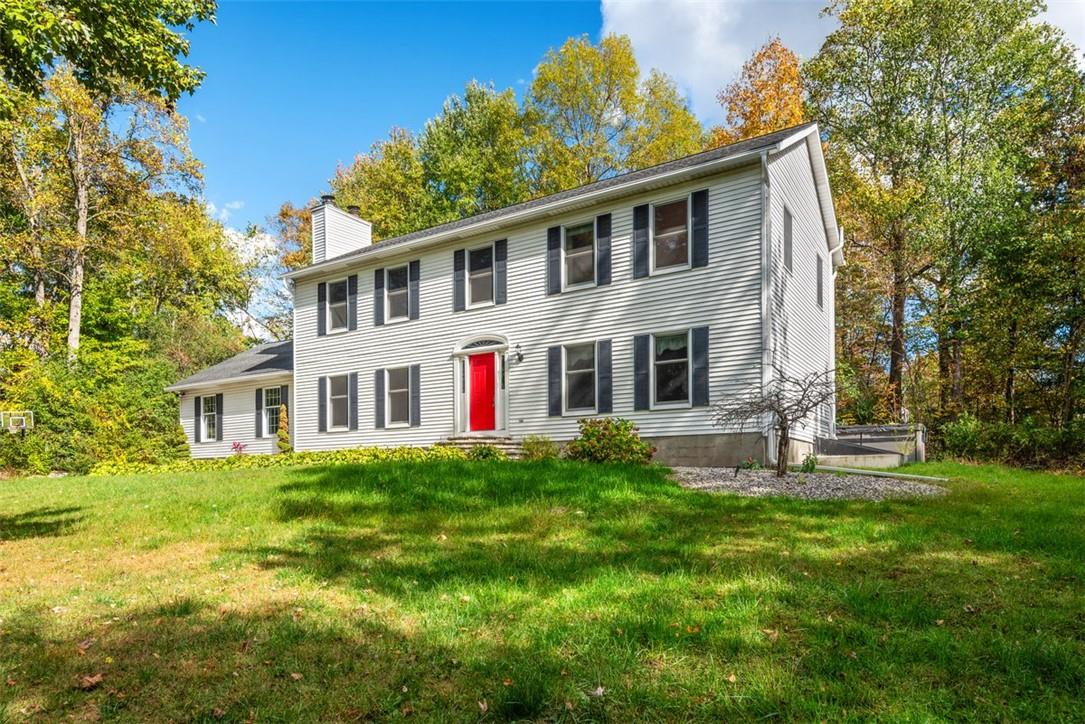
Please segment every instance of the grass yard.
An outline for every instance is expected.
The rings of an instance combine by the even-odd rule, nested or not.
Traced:
[[[955,464],[916,465],[918,472],[953,477],[949,497],[887,503],[820,502],[716,496],[678,489],[657,469],[591,467],[574,464],[428,463],[144,476],[0,481],[0,720],[63,719],[293,721],[415,718],[458,721],[518,718],[537,720],[884,719],[1085,720],[1085,479]]]

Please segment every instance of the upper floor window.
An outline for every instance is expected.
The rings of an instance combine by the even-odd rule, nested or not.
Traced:
[[[789,272],[793,270],[793,217],[789,209],[785,205],[783,221],[784,226],[783,231],[783,251],[784,267]]]
[[[494,250],[492,245],[468,251],[468,306],[472,306],[493,303],[494,299]]]
[[[346,330],[348,326],[348,283],[346,278],[338,281],[327,283],[327,318],[329,322],[329,332]]]
[[[201,401],[202,405],[201,414],[202,430],[201,439],[205,441],[212,441],[217,440],[217,427],[218,417],[217,398],[215,395],[203,396]]]
[[[660,204],[654,204],[652,208],[652,257],[654,270],[689,266],[689,210],[688,197],[677,200]]]
[[[675,334],[653,335],[653,353],[654,403],[658,405],[689,404],[690,357],[689,352],[689,336],[687,331]]]
[[[280,407],[283,402],[281,395],[281,388],[277,386],[263,389],[263,404],[264,422],[263,437],[272,437],[277,434],[279,423]]]
[[[563,244],[564,262],[564,282],[566,288],[595,284],[595,224],[593,220],[579,225],[564,227],[564,240]]]
[[[816,289],[817,293],[817,303],[820,308],[824,308],[824,260],[820,254],[816,256],[817,271],[816,269],[817,279],[817,285]]]
[[[565,368],[565,411],[570,412],[594,412],[596,407],[595,391],[596,387],[595,358],[597,345],[590,343],[564,346]]]
[[[337,430],[344,430],[349,428],[349,375],[340,375],[328,377],[328,405],[330,424],[328,429]]]
[[[385,269],[386,279],[385,287],[387,300],[388,320],[392,321],[409,318],[409,265]]]
[[[410,371],[408,367],[386,369],[386,388],[388,417],[387,426],[409,425],[410,421]]]

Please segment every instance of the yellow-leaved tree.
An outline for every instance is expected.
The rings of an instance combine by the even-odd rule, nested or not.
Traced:
[[[726,110],[726,125],[712,129],[709,147],[716,147],[754,137],[803,123],[807,120],[803,106],[804,89],[798,57],[776,37],[755,52],[744,65],[738,78],[717,95],[717,99]]]

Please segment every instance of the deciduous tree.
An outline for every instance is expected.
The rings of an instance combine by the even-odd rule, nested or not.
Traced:
[[[807,120],[804,108],[804,89],[798,57],[782,43],[779,37],[774,37],[752,55],[743,66],[738,78],[719,93],[716,98],[726,111],[726,125],[712,129],[710,145],[714,147],[742,140],[800,124]]]

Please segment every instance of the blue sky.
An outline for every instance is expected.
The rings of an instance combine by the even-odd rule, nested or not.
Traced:
[[[439,110],[444,99],[474,78],[522,93],[544,53],[572,36],[617,32],[630,35],[643,71],[655,66],[671,75],[689,98],[692,109],[706,124],[721,120],[714,92],[731,81],[749,54],[775,33],[803,58],[814,54],[833,22],[819,16],[825,0],[603,0],[599,2],[505,3],[247,2],[220,0],[216,25],[204,24],[193,31],[190,61],[208,73],[204,84],[178,106],[189,119],[192,150],[205,163],[206,198],[220,218],[234,228],[264,221],[285,199],[301,204],[324,190],[338,163],[347,163],[396,125],[416,131]],[[1085,45],[1085,0],[1049,0],[1047,19],[1062,27],[1079,46]]]

